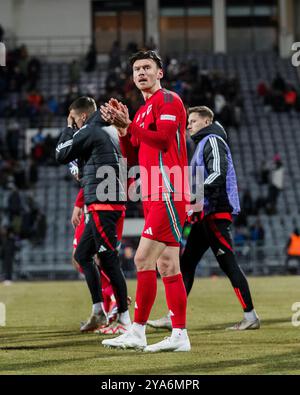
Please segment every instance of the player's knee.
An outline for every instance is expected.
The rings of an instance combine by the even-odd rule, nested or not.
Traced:
[[[149,270],[153,269],[152,268],[152,264],[150,268],[149,261],[147,261],[147,257],[143,254],[138,253],[135,255],[134,262],[136,267],[138,271]]]
[[[73,256],[73,263],[74,261],[78,263],[82,266],[84,266],[88,259],[86,256],[77,249],[75,252],[75,254]]]
[[[178,266],[177,268],[173,261],[173,260],[167,257],[163,257],[162,259],[161,257],[158,263],[158,268],[159,272],[162,277],[170,276],[174,275],[178,273]]]
[[[118,259],[118,254],[116,251],[108,250],[109,251],[102,252],[99,257],[99,259],[101,262],[101,266],[104,271],[104,272],[108,272],[115,269],[115,268],[120,266],[119,257]]]

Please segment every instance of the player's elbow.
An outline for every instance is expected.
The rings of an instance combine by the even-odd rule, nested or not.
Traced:
[[[60,164],[65,164],[69,163],[69,161],[64,154],[60,151],[59,152],[56,148],[56,161]]]

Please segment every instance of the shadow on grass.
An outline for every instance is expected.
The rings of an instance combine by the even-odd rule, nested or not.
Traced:
[[[0,347],[0,351],[9,351],[36,350],[51,349],[72,347],[81,347],[82,345],[87,346],[94,346],[96,341],[97,344],[98,342],[98,338],[96,337],[89,339],[82,337],[83,338],[79,340],[78,338],[71,341],[66,341],[51,343],[46,343],[39,345],[24,345],[2,346]],[[51,342],[51,338],[47,339],[48,338],[41,339],[45,341]],[[30,342],[30,339],[23,339],[22,342],[27,341],[25,342]],[[32,339],[36,341],[36,338]]]
[[[86,357],[82,358],[62,359],[58,359],[46,361],[29,362],[19,363],[17,362],[13,364],[11,363],[6,363],[6,364],[2,366],[0,364],[0,370],[3,372],[8,371],[12,371],[17,373],[18,371],[36,369],[40,368],[55,367],[68,363],[82,361],[83,363],[87,361]],[[51,374],[50,370],[48,374]]]
[[[200,330],[198,331],[204,330],[208,330],[212,331],[217,330],[223,330],[235,324],[237,322],[231,321],[223,323],[218,323],[206,325],[201,325],[197,326],[193,325],[193,331],[196,330]],[[283,323],[291,323],[291,317],[287,317],[285,318],[264,319],[261,320],[261,328],[268,326],[270,326]]]
[[[46,340],[48,335],[51,338],[55,338],[60,337],[58,338],[69,337],[77,337],[78,335],[82,335],[79,330],[73,329],[75,330],[53,331],[39,331],[41,330],[33,331],[23,331],[16,332],[15,328],[13,333],[8,332],[1,336],[1,342],[15,342],[17,343],[27,341]]]
[[[208,325],[202,325],[196,326],[196,324],[193,324],[192,332],[199,331],[223,331],[227,328],[235,324],[237,322],[231,321],[227,321],[229,322],[218,323],[220,322],[210,324]],[[261,328],[278,324],[285,323],[291,323],[291,317],[286,317],[288,318],[280,318],[261,320]],[[172,332],[167,329],[161,328],[155,328],[148,326],[147,327],[147,333],[151,334],[152,333],[170,333]],[[201,319],[198,320],[201,321]]]
[[[169,366],[158,366],[154,368],[149,367],[142,369],[137,369],[135,368],[122,371],[122,374],[128,374],[132,373],[149,375],[154,374],[226,374],[226,369],[236,369],[236,373],[231,374],[251,374],[252,370],[257,370],[256,374],[271,374],[275,372],[278,372],[287,374],[300,371],[300,367],[298,362],[300,357],[300,348],[298,352],[293,351],[288,353],[284,353],[276,355],[273,354],[264,356],[244,359],[230,359],[225,361],[207,362],[196,361],[193,363],[188,363],[186,362],[176,366],[171,366],[171,360]],[[257,365],[254,367],[250,366],[252,365]]]

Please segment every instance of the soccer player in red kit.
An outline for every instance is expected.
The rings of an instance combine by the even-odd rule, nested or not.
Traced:
[[[142,349],[147,352],[170,351],[189,351],[191,347],[186,328],[186,311],[187,297],[179,265],[179,244],[186,213],[186,204],[185,193],[188,189],[188,180],[186,175],[187,163],[186,141],[185,137],[186,113],[183,103],[177,94],[163,89],[160,82],[163,76],[163,67],[161,58],[153,51],[140,51],[131,58],[134,83],[142,93],[145,103],[137,112],[133,121],[130,120],[127,107],[113,98],[100,109],[103,119],[112,124],[118,129],[122,154],[128,159],[129,165],[139,164],[141,171],[141,184],[145,223],[139,245],[135,257],[135,264],[137,268],[137,284],[134,321],[127,333],[113,339],[102,340],[102,344],[110,347]],[[156,344],[147,346],[145,331],[148,318],[155,300],[157,289],[156,265],[164,283],[166,298],[172,321],[172,333],[170,337]]]

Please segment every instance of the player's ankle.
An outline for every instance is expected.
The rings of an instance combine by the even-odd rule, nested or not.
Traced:
[[[250,321],[254,321],[259,318],[258,317],[258,316],[255,310],[256,309],[253,309],[249,312],[244,312],[244,316],[246,320]]]
[[[171,338],[177,337],[176,338],[180,337],[184,337],[184,339],[187,335],[187,330],[184,328],[173,328],[172,331]]]
[[[130,314],[129,316],[129,312],[127,309],[126,311],[119,314],[119,322],[124,325],[130,325],[131,323]]]
[[[102,302],[98,302],[98,303],[93,304],[92,309],[92,314],[95,315],[96,315],[100,314],[101,311],[103,311],[103,304]]]
[[[133,322],[132,327],[133,330],[141,336],[145,336],[146,330],[146,325],[139,324],[135,322]]]

